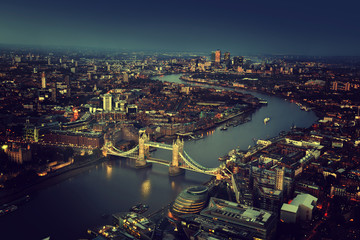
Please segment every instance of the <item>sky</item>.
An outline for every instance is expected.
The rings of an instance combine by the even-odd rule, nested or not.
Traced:
[[[290,54],[303,55],[360,56],[360,1],[352,0],[333,1],[309,0],[296,1],[288,0],[216,0],[174,0],[170,1],[160,0],[131,0],[127,1],[117,0],[74,0],[70,1],[46,0],[1,0],[0,7],[0,43],[51,46],[91,47],[136,50],[160,50],[164,51],[209,52],[219,49],[223,51],[228,51],[233,55],[262,54]]]

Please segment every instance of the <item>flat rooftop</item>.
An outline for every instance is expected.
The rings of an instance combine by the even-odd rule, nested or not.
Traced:
[[[209,206],[201,212],[201,215],[213,218],[218,218],[219,220],[228,221],[232,223],[237,224],[255,225],[263,227],[273,220],[275,216],[272,212],[257,208],[247,206],[243,205],[237,203],[215,198],[211,198],[209,202]]]

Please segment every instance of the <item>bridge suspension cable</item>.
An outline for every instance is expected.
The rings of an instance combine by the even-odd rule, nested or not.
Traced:
[[[125,156],[123,157],[131,155],[137,152],[139,148],[139,145],[138,145],[131,149],[125,152],[120,150],[115,147],[116,146],[111,145],[110,147],[107,147],[110,152],[111,153],[115,153],[120,156]]]
[[[196,171],[208,174],[214,175],[218,172],[219,168],[207,168],[203,166],[202,166],[191,158],[188,154],[184,151],[185,156],[180,153],[179,154],[180,156],[185,162],[187,164]]]

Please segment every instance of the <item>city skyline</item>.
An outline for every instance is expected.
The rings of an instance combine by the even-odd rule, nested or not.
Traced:
[[[356,31],[360,16],[355,12],[359,4],[352,1],[324,4],[315,2],[305,1],[300,5],[296,3],[281,1],[274,2],[262,1],[255,3],[248,1],[236,1],[228,0],[220,4],[214,1],[200,1],[192,2],[188,1],[174,2],[159,1],[153,2],[140,1],[132,2],[121,2],[110,0],[105,3],[90,1],[75,1],[70,3],[42,1],[32,2],[17,0],[15,1],[4,1],[0,10],[0,25],[2,32],[0,39],[0,44],[23,44],[28,45],[74,47],[92,47],[137,50],[139,49],[169,51],[200,51],[207,52],[217,49],[230,52],[234,55],[259,54],[333,55],[342,55],[355,56],[360,55],[360,48],[357,43],[360,39],[360,33]]]
[[[86,48],[31,48],[0,45],[0,144],[0,230],[5,239],[108,239],[133,237],[145,239],[201,239],[216,238],[267,239],[357,239],[360,234],[360,119],[360,57],[278,56],[238,56],[224,49],[212,50],[210,59],[191,53],[170,52],[150,54]]]

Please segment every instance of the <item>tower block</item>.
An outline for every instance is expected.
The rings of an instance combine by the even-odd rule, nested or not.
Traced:
[[[169,167],[169,175],[171,176],[175,176],[183,174],[186,171],[183,169],[179,167],[184,164],[181,158],[180,153],[182,154],[183,153],[184,141],[182,140],[178,137],[176,141],[173,144],[173,148],[172,161]]]

